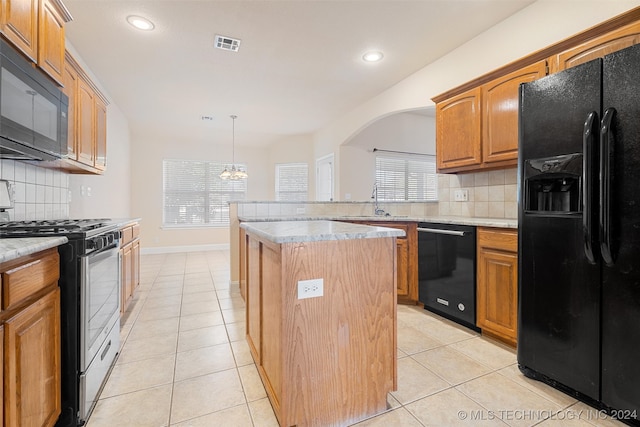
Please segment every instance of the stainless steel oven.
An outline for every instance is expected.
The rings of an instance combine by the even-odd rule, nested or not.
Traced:
[[[80,417],[85,420],[95,403],[102,384],[106,375],[116,356],[119,348],[119,326],[120,278],[120,260],[118,240],[111,236],[103,238],[105,246],[81,257],[80,330],[80,364],[81,368],[80,383]]]
[[[75,427],[84,425],[92,409],[119,350],[120,261],[119,257],[120,235],[117,225],[108,219],[91,219],[87,220],[49,220],[0,223],[0,237],[66,236],[69,242],[58,247],[60,259],[61,352],[61,380],[62,413],[56,424],[59,427]]]

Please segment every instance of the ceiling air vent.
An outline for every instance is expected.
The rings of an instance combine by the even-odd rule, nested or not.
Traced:
[[[232,38],[226,36],[216,35],[215,40],[215,47],[221,49],[236,52],[238,51],[241,40]]]

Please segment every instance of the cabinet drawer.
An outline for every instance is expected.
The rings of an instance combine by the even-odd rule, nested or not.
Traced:
[[[132,229],[132,239],[135,239],[139,237],[140,231],[140,226],[139,224],[135,224],[131,227]]]
[[[24,300],[50,285],[58,280],[60,272],[59,261],[59,256],[57,250],[53,249],[44,255],[41,254],[26,262],[13,267],[2,273],[2,309],[6,310],[17,306]]]
[[[121,246],[123,246],[130,242],[133,238],[133,227],[129,226],[130,227],[126,227],[121,230],[122,234],[121,242]]]

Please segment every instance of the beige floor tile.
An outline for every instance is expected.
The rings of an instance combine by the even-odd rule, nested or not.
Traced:
[[[204,283],[185,284],[184,288],[183,289],[183,295],[185,295],[193,293],[206,292],[214,290],[213,283],[206,283],[202,282]]]
[[[543,421],[542,417],[535,416],[538,414],[551,414],[563,409],[560,405],[544,398],[523,386],[495,372],[457,386],[456,389],[495,414],[500,419],[511,426],[531,426]]]
[[[229,343],[221,344],[177,353],[176,357],[175,376],[175,381],[179,381],[194,377],[230,369],[237,367]]]
[[[565,410],[567,412],[573,412],[572,416],[599,427],[621,427],[626,425],[619,421],[607,416],[606,414],[582,402],[578,402]]]
[[[404,408],[399,408],[384,413],[375,417],[374,417],[352,425],[360,427],[421,427],[422,425],[419,421]]]
[[[432,426],[436,427],[445,426],[459,426],[463,427],[476,426],[499,426],[506,427],[506,424],[494,417],[484,408],[477,403],[455,389],[449,389],[444,391],[424,398],[407,405],[406,409],[414,416],[425,426]]]
[[[127,340],[131,340],[142,339],[162,335],[166,335],[178,332],[179,317],[174,318],[145,321],[136,321],[132,328]]]
[[[401,404],[405,404],[451,387],[448,383],[414,360],[409,357],[398,360],[398,390],[391,393]]]
[[[268,397],[255,365],[252,364],[244,366],[238,368],[245,395],[248,402],[259,400]]]
[[[223,325],[209,327],[190,330],[180,332],[178,338],[178,352],[216,345],[229,342],[226,330]]]
[[[128,363],[116,364],[108,378],[101,393],[100,397],[105,398],[119,395],[172,383],[174,378],[174,371],[176,355],[171,353],[171,355],[161,356]]]
[[[180,321],[179,330],[183,331],[224,324],[221,311],[215,311],[213,312],[208,312],[200,313],[189,315],[181,315]]]
[[[144,321],[164,319],[180,316],[181,309],[181,305],[173,305],[169,306],[165,306],[160,308],[156,307],[146,307],[146,306],[141,309],[137,319],[137,321]]]
[[[409,355],[442,346],[442,342],[436,340],[412,327],[408,326],[402,327],[398,326],[397,339],[397,345],[400,350]]]
[[[146,309],[154,309],[161,310],[167,307],[181,307],[182,301],[182,297],[173,295],[168,297],[156,297],[152,294],[146,299],[142,305]]]
[[[249,427],[253,425],[248,405],[243,404],[233,407],[215,412],[199,417],[190,419],[181,423],[171,424],[171,427],[210,427],[219,426],[242,427]]]
[[[446,319],[436,320],[435,321],[425,325],[421,328],[419,330],[429,336],[445,344],[449,344],[470,339],[479,336],[479,334],[472,330],[459,325]]]
[[[217,295],[214,290],[208,290],[208,291],[196,293],[192,293],[184,294],[182,298],[182,303],[187,304],[201,302],[209,302],[213,304],[217,304],[218,300]]]
[[[239,308],[227,309],[221,309],[225,324],[229,324],[234,323],[243,322],[246,320],[246,316],[244,307]]]
[[[174,383],[173,398],[171,408],[171,420],[175,423],[202,416],[221,410],[246,403],[237,369],[229,370],[206,375]]]
[[[137,340],[128,340],[124,343],[123,348],[116,362],[117,363],[127,363],[146,359],[163,355],[171,355],[176,354],[178,333],[170,333],[172,334],[159,335]]]
[[[160,335],[166,335],[176,333],[178,332],[178,325],[180,322],[180,317],[171,317],[173,318],[165,319],[144,321],[136,321],[131,329],[131,331],[127,340],[135,340],[148,338]]]
[[[148,298],[170,298],[168,297],[180,298],[182,295],[182,287],[166,287],[156,288],[157,285],[154,285],[154,288],[152,288],[153,296]]]
[[[487,339],[483,337],[478,337],[451,344],[452,348],[493,369],[500,369],[511,365],[516,362],[516,357],[515,350],[506,347],[492,340]]]
[[[85,427],[92,427],[137,426],[137,427],[150,426],[159,427],[168,425],[169,421],[172,391],[171,384],[118,396],[99,400]]]
[[[234,297],[228,298],[219,299],[219,303],[222,310],[235,309],[240,309],[244,310],[246,306],[244,301],[240,295]]]
[[[253,427],[279,427],[278,422],[268,398],[265,398],[260,400],[254,401],[248,403],[249,408],[253,422]]]
[[[237,341],[246,340],[246,321],[243,321],[235,323],[227,324],[226,327],[230,341],[233,342]]]
[[[450,385],[456,385],[491,372],[491,368],[476,362],[469,357],[447,346],[448,347],[441,347],[412,355],[411,357],[419,363],[446,380]]]
[[[576,403],[576,399],[542,382],[525,377],[520,371],[516,363],[498,371],[498,373],[512,380],[551,401],[565,408]]]
[[[217,302],[205,301],[198,301],[194,302],[182,304],[182,309],[181,311],[182,315],[191,315],[196,314],[216,311],[220,311],[219,305]]]
[[[248,344],[246,340],[232,341],[231,345],[235,360],[236,365],[239,367],[252,364],[254,363],[253,357],[251,355],[250,349]]]

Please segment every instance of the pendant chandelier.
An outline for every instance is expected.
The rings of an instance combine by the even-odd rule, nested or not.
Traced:
[[[238,117],[235,115],[230,115],[233,121],[232,140],[232,163],[231,167],[225,166],[225,168],[219,176],[222,180],[236,180],[245,179],[249,176],[246,172],[236,167],[235,160],[235,119]]]

